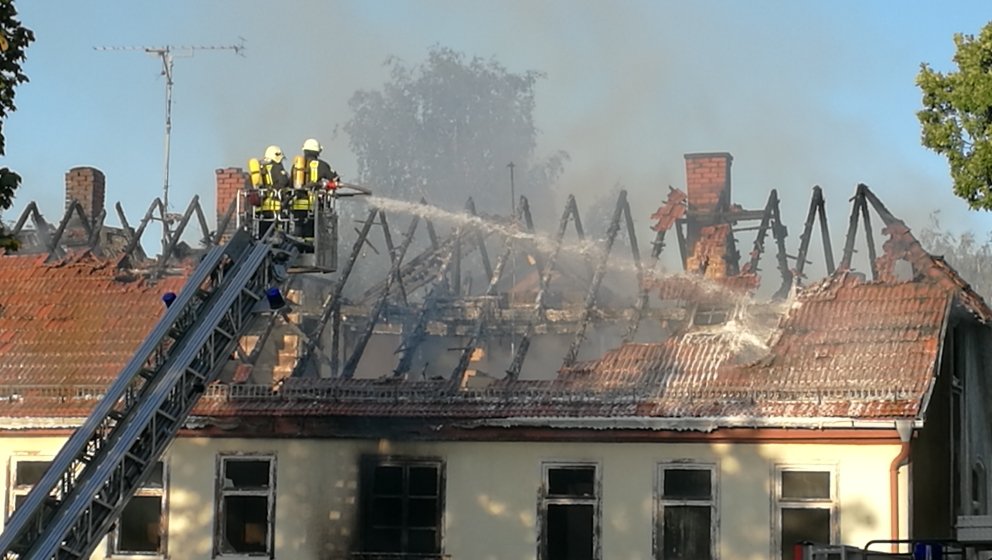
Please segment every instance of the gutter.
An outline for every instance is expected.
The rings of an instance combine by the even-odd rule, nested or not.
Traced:
[[[899,425],[908,425],[912,429],[922,428],[923,423],[920,419],[876,420],[867,420],[837,417],[710,417],[688,418],[628,417],[511,417],[507,418],[477,420],[455,423],[454,426],[465,428],[495,427],[499,428],[528,427],[560,428],[564,429],[621,430],[684,431],[712,432],[722,428],[786,428],[831,429],[845,428],[858,429],[899,430]]]

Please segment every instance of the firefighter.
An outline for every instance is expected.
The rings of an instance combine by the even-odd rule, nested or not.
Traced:
[[[264,235],[272,225],[287,220],[284,201],[290,197],[290,179],[283,165],[284,155],[281,149],[275,145],[270,145],[266,150],[260,167],[261,181],[261,202],[259,216],[259,236]]]
[[[337,172],[325,161],[318,158],[323,148],[316,139],[306,139],[302,146],[303,156],[298,156],[293,167],[293,178],[294,194],[290,203],[294,221],[294,231],[296,235],[308,241],[312,241],[314,236],[315,218],[319,196],[322,191],[335,189],[339,178]]]
[[[310,138],[304,142],[302,148],[306,173],[305,183],[312,184],[321,187],[333,189],[335,187],[326,183],[332,183],[336,184],[339,180],[339,175],[328,163],[319,157],[323,149],[322,145],[315,138]]]

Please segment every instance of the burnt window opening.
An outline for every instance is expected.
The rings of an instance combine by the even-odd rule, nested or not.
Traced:
[[[274,515],[275,499],[275,457],[247,455],[221,455],[219,459],[216,526],[215,531],[215,555],[273,556]]]
[[[698,304],[695,309],[692,322],[694,326],[708,326],[719,325],[727,322],[733,315],[733,306],[728,305],[706,304]]]
[[[596,560],[600,558],[598,533],[599,529],[599,515],[601,504],[598,480],[598,466],[594,464],[544,464],[543,469],[544,476],[539,507],[539,515],[542,522],[539,549],[539,560]]]
[[[422,555],[437,555],[441,554],[444,501],[444,463],[438,460],[430,459],[364,456],[361,465],[362,550],[367,553],[384,553]]]
[[[716,542],[716,521],[717,511],[715,493],[715,469],[712,465],[678,464],[664,464],[659,467],[659,484],[658,507],[655,520],[655,533],[656,537],[655,558],[669,560],[709,560],[715,557]]]
[[[108,541],[110,554],[115,556],[146,555],[164,556],[166,552],[165,544],[166,540],[165,514],[166,486],[165,470],[163,462],[157,462],[147,480],[139,487],[134,496],[125,507]]]
[[[834,473],[830,470],[793,467],[778,467],[776,471],[775,517],[776,533],[775,537],[779,545],[779,559],[790,559],[794,544],[805,541],[817,544],[833,544],[835,540],[837,512]]]
[[[10,485],[9,500],[5,509],[8,521],[16,508],[22,504],[32,489],[40,480],[52,462],[35,458],[22,458],[14,457],[11,470],[12,478]]]

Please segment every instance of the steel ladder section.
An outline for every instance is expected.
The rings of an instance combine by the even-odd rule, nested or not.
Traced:
[[[205,255],[172,304],[138,348],[86,420],[67,441],[23,503],[14,512],[0,535],[0,553],[6,558],[16,558],[14,550],[25,543],[29,544],[35,540],[49,518],[53,509],[75,486],[78,476],[103,448],[106,436],[136,404],[151,375],[165,363],[176,343],[186,332],[183,328],[194,319],[222,276],[217,272],[224,256],[233,250],[244,249],[247,240],[236,237],[225,246],[213,248]]]
[[[188,336],[181,341],[159,376],[151,381],[149,389],[132,412],[112,434],[104,457],[94,463],[54,516],[47,530],[25,556],[29,560],[79,560],[88,558],[176,434],[202,393],[229,358],[239,337],[250,323],[257,303],[263,299],[269,276],[267,267],[270,247],[262,242],[253,245],[232,276],[221,287],[218,294],[207,303],[207,308]]]

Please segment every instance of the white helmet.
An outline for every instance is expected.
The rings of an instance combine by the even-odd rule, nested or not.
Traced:
[[[275,145],[271,145],[266,148],[264,155],[265,159],[269,160],[275,163],[280,163],[284,160],[284,155],[280,147]]]
[[[303,143],[302,150],[304,151],[321,152],[323,148],[317,140],[313,138],[309,138]]]

